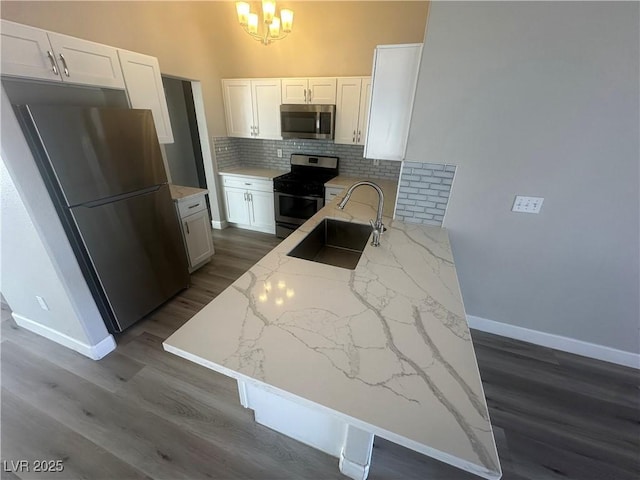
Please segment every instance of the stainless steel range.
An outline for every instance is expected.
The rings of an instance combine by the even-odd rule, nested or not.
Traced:
[[[285,238],[312,216],[324,206],[324,183],[338,175],[338,157],[313,156],[298,154],[291,154],[291,172],[281,176],[274,178],[274,191],[276,234],[278,238]]]

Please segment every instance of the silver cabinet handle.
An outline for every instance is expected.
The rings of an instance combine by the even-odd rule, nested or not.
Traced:
[[[360,142],[361,136],[361,131],[359,130],[357,134],[357,141]]]
[[[56,65],[54,56],[52,52],[51,51],[47,51],[48,58],[50,59],[51,64],[53,73],[56,75],[59,75],[58,69]]]
[[[304,89],[304,100],[306,104],[307,102],[307,89]]]
[[[309,93],[308,97],[309,99],[309,103],[311,103],[312,99],[312,91],[313,90],[309,89]]]
[[[244,192],[244,200],[247,201],[248,201],[247,194],[247,192]]]
[[[255,128],[255,136],[258,136],[259,134],[259,130],[258,126],[253,127]]]
[[[200,203],[198,203],[188,206],[188,209],[192,209],[200,205],[198,204]]]
[[[64,70],[65,75],[68,77],[70,76],[67,64],[63,54],[59,54],[59,58],[60,58],[63,64]]]
[[[247,194],[249,195],[249,201],[251,202],[253,201],[252,197],[252,193]]]
[[[353,131],[353,135],[352,142],[355,143],[356,141],[356,130]]]
[[[186,221],[184,222],[185,226],[187,235],[191,234],[190,233],[189,227],[189,223]]]

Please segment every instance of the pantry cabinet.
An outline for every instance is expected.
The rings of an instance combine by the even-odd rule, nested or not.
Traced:
[[[416,87],[422,48],[422,44],[379,45],[374,52],[374,60],[368,125],[364,153],[364,158],[394,160],[403,160],[405,155],[409,129]]]
[[[236,137],[270,139],[281,139],[280,116],[281,92],[281,84],[280,79],[223,79],[222,84],[228,136]]]
[[[348,144],[364,145],[367,132],[369,105],[371,86],[371,77],[345,77],[337,79],[336,117],[335,130],[335,143]]]
[[[282,78],[282,104],[336,104],[336,89],[337,79],[334,77],[315,77],[311,78]]]
[[[273,186],[273,181],[233,175],[222,175],[224,192],[225,208],[228,223],[242,228],[275,234],[275,216]]]
[[[8,21],[1,20],[1,63],[2,75],[39,79],[83,85],[120,89],[125,89],[124,81],[117,54],[117,49],[104,45]]]

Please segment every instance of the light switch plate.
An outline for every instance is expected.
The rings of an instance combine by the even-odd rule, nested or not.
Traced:
[[[49,309],[49,308],[46,302],[43,297],[40,296],[36,296],[36,300],[37,300],[40,306],[43,310],[48,311]]]
[[[282,149],[278,148],[277,151],[277,156],[278,158],[282,158]]]
[[[513,212],[530,213],[539,214],[544,198],[540,197],[516,196],[512,209]]]

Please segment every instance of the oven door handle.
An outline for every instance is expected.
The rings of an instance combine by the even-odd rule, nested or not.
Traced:
[[[274,193],[278,195],[283,196],[301,199],[317,201],[318,199],[322,199],[324,197],[316,196],[307,196],[295,195],[282,192],[275,190],[274,189]]]

